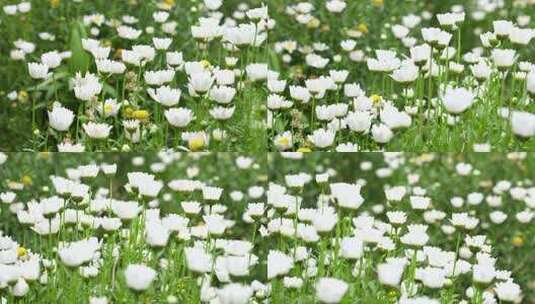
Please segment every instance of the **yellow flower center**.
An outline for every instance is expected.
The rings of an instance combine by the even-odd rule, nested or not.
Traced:
[[[53,8],[57,8],[60,4],[61,0],[49,0],[50,6]]]
[[[361,23],[357,26],[357,30],[362,33],[365,34],[367,34],[369,32],[368,27],[365,23]]]
[[[201,150],[204,147],[205,143],[204,139],[202,136],[198,136],[189,140],[188,145],[190,150],[193,151],[197,151]]]
[[[26,186],[31,185],[32,183],[32,178],[30,176],[26,175],[24,175],[21,180],[22,183]]]
[[[281,137],[280,139],[279,137],[278,143],[279,145],[286,146],[289,144],[289,139],[286,137]]]
[[[137,110],[132,112],[132,117],[138,120],[144,121],[148,119],[150,115],[150,113],[148,111],[144,110]]]
[[[379,7],[382,7],[384,4],[384,0],[372,0],[372,5]]]
[[[522,236],[518,235],[514,237],[511,241],[512,245],[516,247],[520,247],[524,245],[524,238]]]
[[[23,257],[27,255],[27,249],[23,247],[18,247],[17,250],[17,256],[19,257]]]
[[[211,67],[211,63],[207,60],[201,60],[200,63],[204,68],[208,68]]]
[[[112,105],[108,104],[107,103],[104,107],[104,113],[107,114],[112,112],[113,110],[113,109]]]
[[[380,95],[374,94],[373,93],[370,98],[373,103],[378,103],[382,101],[382,97]]]

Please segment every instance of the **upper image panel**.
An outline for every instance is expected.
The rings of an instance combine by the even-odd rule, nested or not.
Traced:
[[[269,15],[277,23],[269,33],[270,47],[267,106],[268,110],[268,149],[272,151],[451,151],[535,151],[535,38],[535,3],[531,1],[474,0],[412,1],[377,0],[360,1],[338,0],[312,1],[271,0],[269,4]]]
[[[170,0],[148,1],[137,0],[111,1],[54,0],[16,1],[2,1],[0,15],[0,151],[143,151],[170,148],[183,151],[238,151],[257,152],[266,150],[266,111],[268,63],[268,29],[270,25],[267,7],[260,1],[209,0],[201,1]]]

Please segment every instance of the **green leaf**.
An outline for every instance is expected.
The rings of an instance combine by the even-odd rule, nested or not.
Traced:
[[[70,28],[70,45],[71,57],[69,60],[69,69],[72,74],[79,72],[84,73],[88,71],[90,64],[90,55],[83,49],[82,44],[82,39],[87,37],[83,24],[79,22],[73,22]]]

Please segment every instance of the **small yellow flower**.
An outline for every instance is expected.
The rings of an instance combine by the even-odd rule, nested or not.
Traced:
[[[32,178],[28,175],[24,175],[21,179],[22,185],[23,183],[26,187],[27,186],[31,185],[33,181],[32,182]]]
[[[389,298],[397,298],[398,294],[396,290],[390,290],[388,293]]]
[[[201,151],[205,144],[204,138],[202,136],[198,136],[189,140],[188,145],[189,149],[192,151]]]
[[[310,28],[315,28],[319,27],[320,23],[320,20],[316,18],[312,18],[307,24],[307,27]]]
[[[382,97],[380,95],[374,94],[370,97],[371,100],[374,104],[379,103],[382,101]]]
[[[176,0],[166,0],[162,1],[167,5],[170,6],[174,6],[176,4]]]
[[[29,96],[27,92],[23,90],[21,90],[18,94],[18,98],[19,102],[24,102],[28,101]]]
[[[144,110],[135,110],[137,111],[133,111],[132,116],[134,118],[141,121],[145,121],[149,118],[150,114],[148,111]]]
[[[306,147],[302,147],[298,148],[297,152],[306,153],[312,152],[312,150],[310,148]]]
[[[384,6],[384,0],[372,0],[372,5],[377,6],[375,7],[380,7]]]
[[[211,63],[207,60],[201,60],[200,63],[205,69],[209,69],[211,67]]]
[[[123,110],[123,116],[125,116],[127,118],[132,118],[133,116],[133,114],[134,110],[130,107],[124,107]]]
[[[524,240],[523,236],[519,235],[518,235],[514,237],[513,238],[511,241],[512,245],[516,247],[522,247],[524,244]]]
[[[62,0],[49,0],[50,5],[52,8],[56,8],[60,5],[61,1]]]
[[[369,32],[368,27],[365,23],[361,23],[357,26],[357,30],[362,33],[365,34],[367,34]]]
[[[26,248],[22,247],[18,247],[17,250],[17,256],[19,257],[23,257],[27,255],[27,253],[28,253]]]

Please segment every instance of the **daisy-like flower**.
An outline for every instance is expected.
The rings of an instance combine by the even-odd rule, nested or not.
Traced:
[[[141,264],[131,264],[127,266],[124,272],[125,277],[126,281],[126,285],[130,288],[136,291],[142,291],[147,290],[155,279],[157,274],[155,270],[151,268]]]
[[[67,131],[72,123],[74,119],[74,113],[70,110],[62,106],[58,103],[54,103],[52,110],[48,112],[49,121],[52,128],[58,131]]]
[[[97,139],[103,139],[108,137],[112,128],[112,126],[105,123],[99,123],[89,122],[82,125],[82,126],[85,132],[90,138]]]

